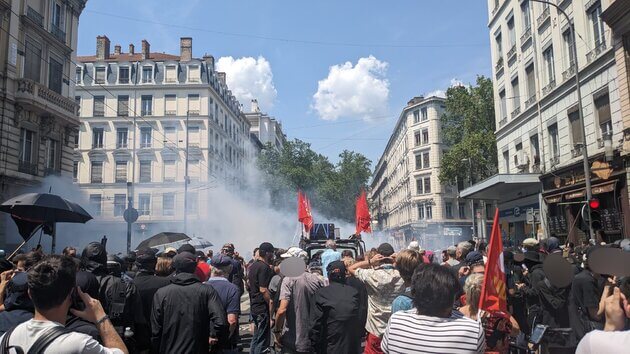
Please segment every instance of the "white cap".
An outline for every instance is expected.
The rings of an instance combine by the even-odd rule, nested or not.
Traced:
[[[418,242],[416,241],[411,241],[409,244],[408,249],[413,250],[419,252],[421,251],[421,248]]]
[[[280,256],[282,258],[297,257],[301,258],[305,260],[308,258],[308,254],[305,251],[298,247],[291,247],[287,250],[288,251]]]

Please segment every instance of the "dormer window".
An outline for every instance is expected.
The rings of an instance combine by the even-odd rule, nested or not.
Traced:
[[[143,66],[142,71],[142,83],[152,83],[153,81],[153,67],[151,66]]]
[[[188,66],[188,81],[191,82],[200,82],[200,66],[198,65],[190,65],[192,66]]]
[[[130,79],[130,72],[129,67],[125,66],[121,67],[119,67],[118,72],[118,83],[121,84],[128,84]]]
[[[95,84],[105,84],[106,82],[106,67],[96,67],[95,70]]]
[[[83,80],[82,79],[83,75],[83,71],[82,67],[77,67],[76,69],[76,73],[75,82],[78,86],[79,85],[83,84]]]
[[[165,82],[168,83],[176,83],[177,81],[177,66],[173,65],[170,65],[165,67]]]

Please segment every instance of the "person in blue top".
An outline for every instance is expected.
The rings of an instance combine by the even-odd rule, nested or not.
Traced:
[[[417,269],[422,262],[422,258],[419,252],[411,249],[407,249],[399,252],[396,257],[395,266],[404,282],[405,286],[405,292],[402,294],[396,297],[392,303],[392,313],[412,309],[413,305],[411,290],[411,279],[416,268]]]
[[[328,279],[326,269],[331,262],[341,260],[341,253],[336,250],[337,246],[334,240],[327,240],[325,246],[326,244],[326,250],[321,254],[321,258],[323,274],[324,278]]]

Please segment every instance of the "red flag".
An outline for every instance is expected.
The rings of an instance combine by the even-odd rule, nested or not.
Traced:
[[[356,233],[357,235],[364,231],[370,233],[372,232],[371,227],[371,218],[367,201],[367,198],[365,190],[362,191],[356,202]]]
[[[313,226],[313,219],[311,213],[310,203],[307,198],[305,194],[298,190],[298,219],[304,226],[306,232],[308,233]]]
[[[485,273],[479,305],[479,309],[487,311],[498,311],[507,312],[506,291],[506,285],[504,264],[502,239],[499,229],[499,210],[496,209],[488,248],[487,261],[485,268]]]

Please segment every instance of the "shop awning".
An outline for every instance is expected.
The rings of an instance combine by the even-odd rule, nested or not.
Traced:
[[[549,204],[556,203],[564,201],[574,201],[580,199],[584,199],[586,192],[585,187],[583,186],[580,188],[572,189],[562,193],[558,193],[550,195],[544,197],[546,202]],[[597,184],[591,186],[592,194],[595,195],[611,192],[615,190],[616,180],[606,182]]]
[[[533,194],[540,193],[542,186],[539,178],[541,174],[498,174],[461,191],[459,197],[477,199],[490,200],[505,201]]]

